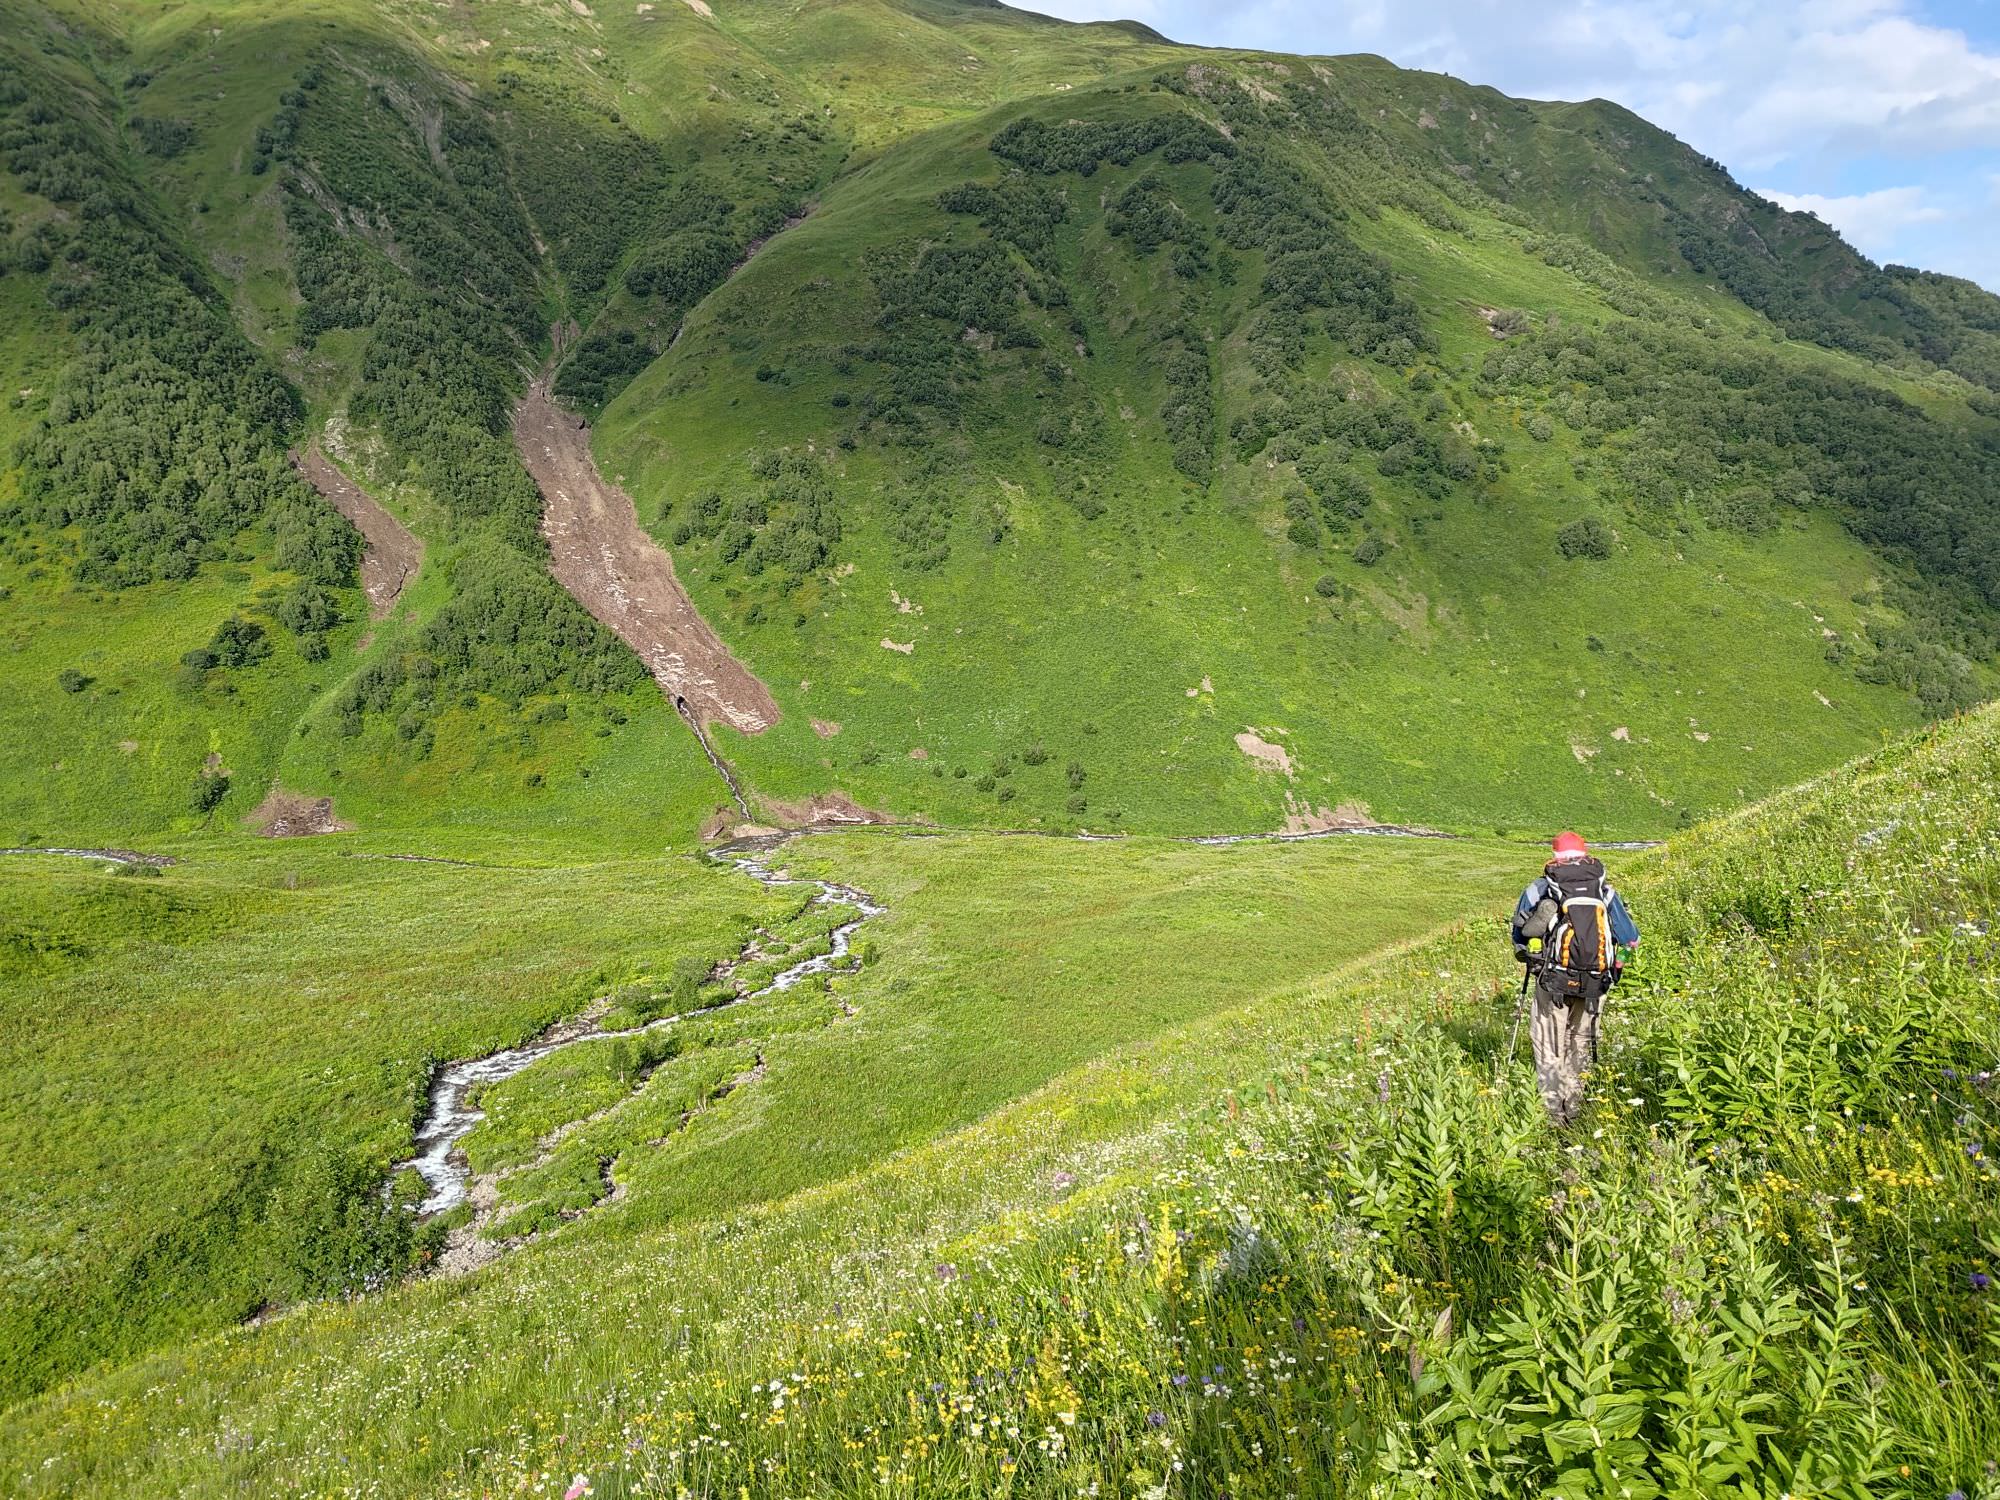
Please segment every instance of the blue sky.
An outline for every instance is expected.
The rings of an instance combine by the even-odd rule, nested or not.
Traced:
[[[2000,293],[2000,0],[1528,0],[1434,0],[1424,5],[1383,0],[1321,5],[1300,0],[1016,0],[1034,9],[1075,19],[1136,18],[1183,42],[1315,53],[1375,52],[1404,65],[1442,71],[1523,97],[1616,100],[1728,164],[1739,181],[1790,206],[1815,211],[1871,257],[1967,276]]]

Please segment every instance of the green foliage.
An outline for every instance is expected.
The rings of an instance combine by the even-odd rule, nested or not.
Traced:
[[[191,123],[183,119],[134,115],[128,123],[146,154],[165,159],[181,156],[196,140],[196,132]]]
[[[189,804],[192,811],[198,816],[207,817],[225,799],[230,789],[231,777],[205,769],[196,774],[190,789]]]
[[[516,706],[537,693],[566,692],[599,697],[625,691],[647,678],[644,667],[613,637],[585,615],[537,564],[494,540],[479,540],[467,546],[452,560],[452,595],[416,633],[407,652],[374,663],[357,673],[334,700],[333,711],[344,732],[359,733],[364,714],[413,713],[405,740],[423,740],[420,729],[448,693],[486,694]]]
[[[255,354],[197,264],[171,240],[156,210],[107,145],[58,99],[59,85],[49,80],[5,104],[0,155],[20,187],[67,210],[36,229],[40,263],[50,267],[46,296],[73,332],[75,353],[58,373],[48,407],[19,442],[20,497],[0,506],[0,518],[81,531],[76,576],[113,587],[187,578],[247,527],[268,528],[284,566],[325,583],[348,580],[359,558],[359,539],[285,464],[282,447],[299,416],[297,397]]]
[[[1946,590],[1972,589],[1989,609],[2000,602],[2000,508],[1992,500],[2000,467],[2000,426],[1980,418],[1961,428],[1930,418],[1878,385],[1781,361],[1746,344],[1718,350],[1710,340],[1670,327],[1621,322],[1599,329],[1538,330],[1517,336],[1485,356],[1482,381],[1506,392],[1554,392],[1569,425],[1614,436],[1612,463],[1642,516],[1656,525],[1672,525],[1698,496],[1718,523],[1744,531],[1769,531],[1779,506],[1830,501],[1863,540],[1910,558],[1922,575]]]
[[[563,362],[555,384],[556,393],[566,401],[590,411],[600,410],[657,356],[655,349],[633,329],[620,329],[616,333],[591,335]]]
[[[736,258],[739,249],[725,229],[714,225],[679,229],[642,251],[625,271],[625,286],[636,296],[658,295],[668,302],[682,306],[691,305],[718,283]]]
[[[1613,533],[1599,516],[1587,515],[1566,523],[1557,530],[1556,537],[1557,550],[1566,558],[1575,559],[1604,560],[1610,558],[1613,551]]]
[[[1033,117],[1018,118],[996,133],[989,144],[994,155],[1044,175],[1071,172],[1089,178],[1105,161],[1122,166],[1155,152],[1171,164],[1228,156],[1235,150],[1229,140],[1189,113],[1175,111],[1122,122],[1077,120],[1054,126]]]

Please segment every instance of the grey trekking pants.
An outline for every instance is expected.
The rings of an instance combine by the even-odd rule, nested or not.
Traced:
[[[1563,997],[1540,984],[1536,985],[1532,1025],[1532,1037],[1539,1089],[1553,1121],[1560,1126],[1571,1122],[1582,1106],[1585,1074],[1594,1061],[1599,1018],[1583,997]]]

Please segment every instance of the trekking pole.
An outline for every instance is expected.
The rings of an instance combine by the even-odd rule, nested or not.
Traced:
[[[1507,1054],[1507,1066],[1512,1066],[1516,1052],[1518,1040],[1518,1034],[1525,1009],[1530,982],[1535,972],[1536,965],[1531,961],[1524,963],[1522,984],[1517,998],[1517,1006]]]

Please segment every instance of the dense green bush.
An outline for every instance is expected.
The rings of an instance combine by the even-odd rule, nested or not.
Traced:
[[[1156,151],[1170,164],[1228,156],[1235,150],[1230,141],[1205,122],[1188,113],[1175,111],[1124,122],[1069,121],[1054,126],[1032,118],[1020,118],[1001,128],[989,145],[994,155],[1045,175],[1071,171],[1087,178],[1105,161],[1123,166]]]
[[[555,387],[557,394],[573,404],[594,412],[600,410],[655,359],[656,352],[648,341],[632,329],[621,329],[614,333],[592,335],[581,342],[560,368]]]
[[[1611,530],[1600,517],[1592,515],[1577,518],[1559,527],[1556,537],[1557,548],[1564,557],[1572,559],[1606,560],[1611,557],[1613,550],[1613,536]]]

